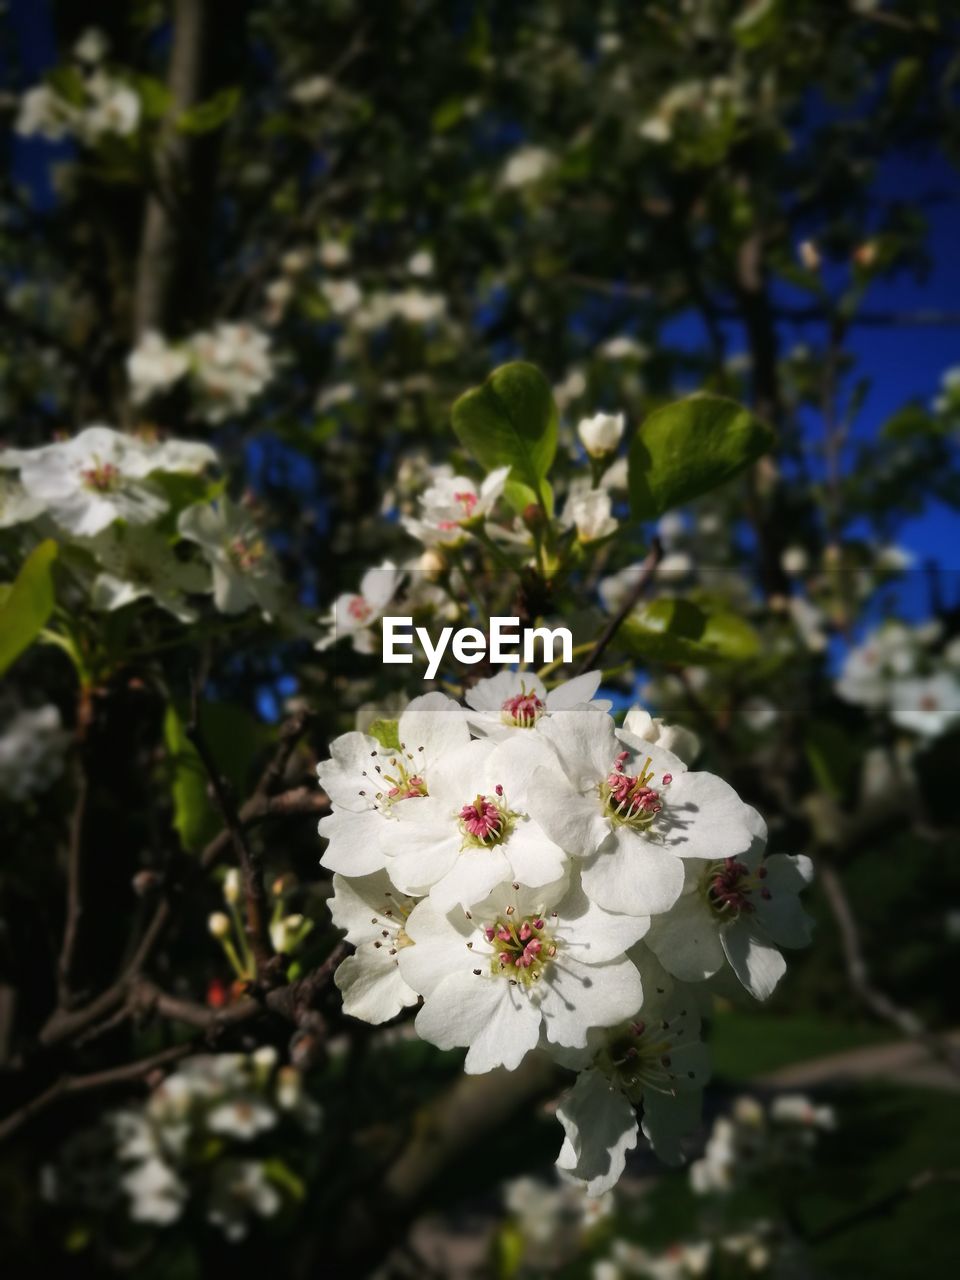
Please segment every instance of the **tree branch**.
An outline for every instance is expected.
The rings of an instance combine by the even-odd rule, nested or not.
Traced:
[[[246,930],[260,979],[268,983],[275,970],[273,945],[270,936],[268,920],[268,904],[262,869],[259,858],[255,856],[247,840],[245,827],[232,797],[200,728],[199,719],[199,682],[195,682],[194,689],[192,718],[186,729],[187,736],[194,746],[207,774],[232,844],[242,876],[246,911]]]
[[[170,1047],[150,1056],[134,1062],[83,1075],[64,1075],[47,1089],[5,1117],[0,1123],[0,1141],[10,1137],[29,1121],[64,1097],[143,1079],[152,1071],[186,1056],[195,1050],[196,1044],[192,1041]]]
[[[176,119],[200,100],[208,21],[207,0],[172,0],[172,43],[167,82],[171,97],[171,106],[163,137],[157,152],[158,191],[149,197],[145,211],[134,293],[134,335],[138,338],[150,328],[164,329],[177,266],[178,235],[171,209],[175,181],[183,175],[192,140],[177,131]]]
[[[928,1030],[920,1018],[911,1011],[898,1005],[872,983],[863,950],[858,925],[838,872],[824,860],[818,863],[818,878],[839,931],[849,985],[854,993],[877,1017],[892,1024],[905,1037],[922,1043],[930,1053],[960,1075],[960,1054],[948,1041]]]
[[[648,587],[664,554],[662,545],[658,537],[653,537],[649,551],[641,566],[635,583],[628,594],[621,608],[611,617],[596,643],[576,669],[575,676],[582,675],[595,667],[611,642],[622,624],[635,607]]]
[[[64,930],[58,966],[58,981],[59,1003],[65,1007],[69,1005],[71,998],[71,983],[76,954],[80,921],[83,912],[82,889],[83,834],[89,789],[89,778],[82,759],[78,757],[76,768],[76,796],[70,822],[67,857],[67,893]]]

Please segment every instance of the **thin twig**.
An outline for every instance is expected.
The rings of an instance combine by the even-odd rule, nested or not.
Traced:
[[[274,951],[269,933],[267,896],[260,862],[250,847],[239,812],[201,730],[199,719],[199,681],[194,683],[192,715],[186,733],[195,748],[207,774],[237,858],[243,882],[246,911],[246,931],[260,977],[265,980],[271,973]]]
[[[81,744],[76,766],[77,781],[75,802],[70,822],[67,861],[67,898],[63,939],[58,965],[58,981],[59,1001],[62,1006],[68,1006],[71,996],[71,981],[76,955],[80,921],[83,912],[82,887],[83,834],[89,789],[89,779],[83,761]]]
[[[819,1243],[876,1218],[885,1217],[905,1200],[922,1190],[938,1184],[960,1182],[960,1169],[926,1169],[919,1172],[894,1189],[816,1230],[805,1234],[805,1240],[809,1243]]]
[[[627,596],[621,608],[611,617],[596,643],[576,669],[575,676],[582,675],[595,667],[627,617],[634,609],[649,585],[664,554],[663,548],[659,538],[653,537],[650,549],[639,570],[637,580]]]
[[[939,1060],[955,1073],[960,1074],[960,1055],[948,1041],[928,1030],[920,1018],[910,1010],[901,1007],[873,985],[864,955],[857,923],[838,872],[824,860],[818,863],[818,878],[839,931],[849,984],[852,990],[876,1016],[893,1025],[907,1038],[920,1042]]]
[[[46,1090],[18,1108],[0,1121],[0,1141],[8,1138],[34,1117],[47,1109],[62,1097],[131,1082],[144,1078],[153,1070],[166,1065],[188,1055],[195,1050],[196,1044],[192,1041],[169,1047],[144,1059],[96,1072],[78,1076],[64,1075]]]

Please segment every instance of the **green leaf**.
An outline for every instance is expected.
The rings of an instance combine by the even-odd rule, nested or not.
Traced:
[[[381,718],[373,721],[368,727],[366,732],[375,738],[387,749],[400,750],[398,720]]]
[[[643,422],[632,443],[629,456],[629,489],[633,515],[642,519],[659,517],[667,510],[720,486],[748,466],[772,446],[774,439],[771,429],[733,400],[711,395],[696,395],[656,410]]]
[[[144,74],[138,74],[131,77],[131,83],[136,90],[140,99],[144,115],[147,119],[154,120],[162,119],[168,112],[172,105],[172,95],[169,88],[163,81],[156,77]]]
[[[288,1193],[292,1199],[299,1202],[305,1198],[306,1192],[306,1186],[302,1179],[282,1160],[276,1157],[271,1157],[263,1162],[263,1173],[272,1182]]]
[[[34,549],[23,564],[15,581],[0,605],[0,674],[4,673],[21,654],[32,644],[46,624],[54,608],[55,598],[52,576],[52,565],[58,554],[58,547],[55,541],[46,540]]]
[[[196,750],[187,737],[185,725],[174,705],[169,704],[165,713],[163,731],[171,774],[170,785],[173,808],[173,825],[185,850],[189,852],[198,852],[217,831],[216,816],[207,792],[208,782],[206,772]]]
[[[472,389],[460,397],[453,406],[452,419],[456,436],[487,472],[507,465],[511,467],[511,489],[509,499],[517,510],[530,503],[514,485],[526,486],[536,501],[544,500],[543,483],[553,461],[557,446],[558,418],[551,388],[543,374],[533,364],[514,362],[496,369],[480,387]]]
[[[685,599],[662,598],[640,608],[623,621],[618,638],[622,646],[634,656],[643,660],[676,664],[704,665],[731,660],[744,660],[754,657],[759,652],[759,637],[753,628],[736,614],[719,610],[705,610]]]
[[[211,132],[223,126],[235,112],[241,99],[241,90],[237,87],[229,87],[223,89],[212,97],[181,113],[176,122],[176,126],[179,132],[196,135]]]
[[[171,703],[167,708],[164,721],[164,738],[170,769],[170,787],[174,813],[173,823],[187,852],[198,852],[222,827],[222,817],[210,797],[206,770],[186,732],[186,724],[177,707]],[[271,738],[270,729],[241,708],[224,703],[208,703],[202,708],[201,723],[203,733],[219,771],[237,795],[244,792],[253,760]]]
[[[46,76],[46,82],[55,92],[59,96],[72,106],[78,108],[82,108],[86,105],[87,95],[84,78],[80,71],[76,67],[68,66],[60,66],[49,71]]]
[[[804,737],[804,750],[811,768],[821,789],[835,799],[841,799],[849,790],[857,775],[863,756],[861,744],[842,726],[826,720],[813,720],[807,727]]]
[[[443,133],[454,127],[463,119],[465,112],[465,103],[463,97],[447,98],[434,111],[431,122],[433,131],[437,133]]]

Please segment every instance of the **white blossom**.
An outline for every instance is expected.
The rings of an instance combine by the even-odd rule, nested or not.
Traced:
[[[360,582],[359,591],[339,595],[322,623],[329,629],[327,635],[315,644],[317,649],[325,650],[340,640],[349,637],[356,652],[371,654],[377,651],[379,638],[374,629],[398,589],[401,579],[401,571],[389,561],[385,561],[381,566],[367,570]]]
[[[592,1033],[584,1056],[567,1064],[582,1067],[573,1089],[561,1099],[557,1114],[567,1134],[556,1163],[567,1175],[584,1184],[589,1194],[600,1194],[613,1186],[622,1174],[628,1152],[635,1147],[641,1130],[661,1159],[675,1165],[683,1159],[683,1142],[699,1125],[702,1091],[710,1073],[709,1054],[701,1039],[699,1015],[689,992],[675,986],[648,954],[639,961],[647,997],[636,1013],[612,1030]]]
[[[19,710],[0,730],[0,795],[19,803],[31,795],[45,792],[63,773],[65,755],[71,735],[63,729],[59,710],[54,704],[47,704],[38,708]]]
[[[289,94],[290,98],[300,106],[313,106],[329,98],[334,90],[334,83],[330,78],[320,74],[316,74],[296,82],[290,89]]]
[[[202,562],[181,560],[175,553],[166,537],[152,528],[133,525],[112,525],[85,544],[98,562],[99,571],[91,587],[91,602],[96,609],[111,611],[121,608],[139,599],[148,598],[183,622],[195,621],[198,613],[187,602],[187,595],[210,591],[211,578],[209,569]]]
[[[510,468],[502,467],[490,472],[478,488],[470,478],[438,471],[434,475],[433,482],[422,495],[420,501],[420,513],[418,517],[401,516],[401,522],[407,532],[427,545],[457,545],[465,539],[467,530],[473,522],[480,522],[491,513],[506,484]]]
[[[521,147],[510,156],[504,166],[501,176],[501,184],[507,189],[518,189],[536,182],[543,178],[555,164],[555,158],[551,152],[544,148],[533,145]]]
[[[433,255],[427,250],[419,250],[409,257],[407,264],[407,271],[412,275],[418,277],[426,277],[432,275],[434,270],[434,262]]]
[[[77,110],[49,86],[42,84],[28,89],[21,97],[19,110],[15,124],[15,132],[24,137],[39,136],[53,142],[60,141],[71,134],[75,129],[78,116]]]
[[[397,731],[398,748],[385,746],[369,734],[353,731],[339,736],[330,745],[331,757],[317,765],[318,780],[331,800],[332,812],[320,820],[318,830],[329,842],[320,863],[328,869],[352,876],[365,876],[384,869],[385,861],[381,832],[384,822],[393,824],[407,804],[419,804],[427,794],[434,767],[469,742],[469,732],[460,707],[443,694],[435,691],[414,699],[399,717]]]
[[[611,718],[594,708],[584,707],[558,713],[537,724],[537,732],[547,737],[557,752],[562,771],[539,768],[530,789],[530,815],[573,856],[586,859],[582,872],[585,891],[596,903],[609,909],[651,915],[671,909],[684,884],[683,860],[690,858],[725,857],[740,853],[751,845],[755,814],[725,781],[707,772],[689,772],[681,759],[658,745],[644,743],[638,752],[618,741]]]
[[[425,998],[415,1025],[420,1036],[442,1048],[468,1047],[464,1070],[473,1075],[501,1065],[513,1070],[539,1042],[542,1031],[547,1041],[573,1048],[585,1048],[590,1027],[618,1024],[643,1002],[640,974],[624,951],[646,931],[646,919],[608,913],[589,902],[576,880],[569,888],[564,881],[537,889],[501,884],[467,916],[457,908],[445,915],[429,898],[419,903],[407,920],[406,931],[413,944],[399,951],[400,970],[406,982]]]
[[[468,709],[465,714],[471,729],[482,736],[500,741],[534,727],[542,717],[581,705],[591,704],[607,712],[611,704],[607,701],[594,698],[601,680],[601,672],[589,672],[558,684],[548,691],[539,677],[530,673],[507,670],[478,682],[466,691],[465,698]]]
[[[599,413],[591,417],[582,419],[578,424],[577,432],[588,454],[593,457],[603,457],[616,451],[623,436],[624,428],[624,415]]]
[[[346,939],[356,947],[355,953],[342,961],[335,972],[335,982],[342,994],[344,1011],[349,1015],[370,1023],[379,1024],[397,1015],[403,1008],[416,1003],[418,996],[403,979],[398,964],[399,950],[411,944],[404,927],[416,900],[397,891],[384,871],[350,879],[340,875],[333,876],[334,895],[330,904],[331,916],[335,925],[345,931]]]
[[[206,421],[216,425],[232,415],[244,413],[271,381],[275,371],[269,336],[250,324],[220,322],[212,330],[197,332],[184,344],[190,363],[192,379],[200,399],[200,409]]]
[[[130,1216],[135,1221],[164,1226],[176,1221],[183,1211],[188,1197],[187,1188],[173,1170],[162,1159],[151,1157],[136,1166],[121,1177],[121,1186],[130,1198]]]
[[[142,442],[103,426],[86,427],[78,436],[63,442],[26,451],[20,470],[21,482],[29,497],[42,503],[53,519],[67,531],[78,536],[93,536],[121,517],[132,524],[150,523],[168,508],[167,498],[145,481],[153,467]]]
[[[354,280],[326,280],[321,286],[321,291],[332,313],[339,318],[349,315],[359,307],[363,300],[362,291]]]
[[[206,1126],[211,1132],[245,1141],[252,1139],[261,1133],[274,1128],[277,1122],[277,1114],[273,1108],[255,1096],[239,1096],[223,1101],[211,1109],[206,1118]]]
[[[584,544],[610,537],[618,529],[618,522],[612,513],[612,502],[609,492],[602,488],[569,493],[564,508],[564,522],[575,526],[579,540]]]
[[[529,887],[543,886],[563,877],[566,859],[563,849],[546,835],[526,812],[532,772],[555,759],[544,739],[513,736],[505,741],[475,740],[437,760],[430,772],[429,794],[399,810],[397,822],[388,830],[381,828],[388,874],[398,888],[417,897],[428,893],[442,912],[459,904],[465,909],[485,898],[502,882],[516,880]]]
[[[155,395],[166,392],[187,373],[189,366],[188,356],[181,349],[168,343],[162,335],[154,331],[147,331],[127,358],[127,371],[131,382],[133,403],[142,404]]]
[[[249,514],[224,497],[213,502],[195,504],[182,511],[178,519],[178,531],[182,537],[199,545],[212,571],[214,599],[217,609],[224,614],[238,614],[255,605],[266,616],[274,616],[279,606],[281,584],[275,560],[263,535]]]
[[[674,754],[689,765],[700,753],[700,741],[696,734],[682,726],[668,725],[660,717],[653,717],[648,710],[635,704],[627,712],[618,735],[623,741],[638,750],[642,750],[642,744],[647,742],[655,744]]]
[[[700,982],[716,973],[728,962],[742,985],[758,1000],[769,998],[787,967],[778,947],[798,948],[809,944],[811,921],[801,907],[798,896],[812,879],[812,864],[805,855],[775,855],[763,858],[766,830],[760,817],[753,811],[755,838],[750,848],[734,856],[687,861],[684,888],[672,911],[654,920],[646,943],[671,975],[685,981]]]
[[[237,1243],[248,1234],[248,1221],[251,1216],[271,1218],[281,1210],[283,1202],[281,1194],[268,1178],[263,1161],[230,1159],[219,1162],[215,1167],[207,1216],[208,1220],[220,1229],[229,1242]]]
[[[139,124],[141,116],[141,105],[139,96],[132,87],[99,69],[85,81],[85,85],[90,101],[81,118],[79,131],[82,138],[91,144],[96,144],[103,136],[112,135],[125,138],[135,132]]]
[[[890,717],[894,724],[927,738],[940,736],[960,721],[960,679],[954,672],[942,671],[930,676],[894,680],[890,687]]]

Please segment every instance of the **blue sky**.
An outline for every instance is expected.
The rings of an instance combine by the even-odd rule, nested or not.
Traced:
[[[934,192],[941,198],[927,208],[934,269],[923,282],[906,273],[873,284],[867,302],[869,309],[899,311],[939,310],[960,313],[960,248],[956,229],[960,222],[960,194],[955,173],[934,149],[888,157],[877,174],[876,191],[882,199]],[[960,362],[960,326],[854,327],[847,344],[858,360],[857,375],[869,378],[871,390],[855,428],[856,436],[871,437],[896,408],[915,398],[927,403],[936,392],[943,369]],[[946,570],[960,573],[960,515],[939,504],[931,504],[927,512],[904,525],[899,540],[921,560],[933,558]],[[28,81],[36,80],[56,57],[48,4],[43,0],[12,0],[9,11]],[[54,199],[49,174],[51,163],[70,153],[68,143],[55,146],[39,141],[15,140],[13,162],[16,175],[29,188],[38,209],[49,208]],[[665,330],[665,340],[680,347],[702,343],[702,328],[694,317],[680,317]],[[783,325],[783,348],[805,340],[815,347],[823,336],[812,326]],[[742,336],[734,324],[729,329],[731,352],[742,348]],[[809,301],[808,295],[784,298],[801,305]]]

